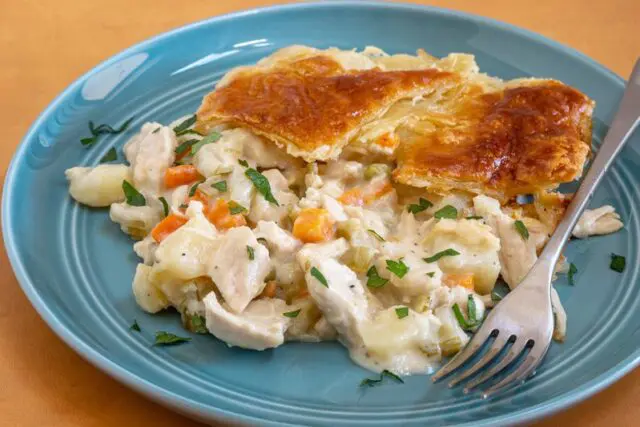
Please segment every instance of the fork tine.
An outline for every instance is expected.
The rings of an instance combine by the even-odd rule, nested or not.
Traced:
[[[485,390],[482,394],[483,398],[487,398],[496,393],[524,381],[538,365],[540,360],[528,355],[526,358],[518,368],[496,384]]]
[[[502,351],[509,341],[509,338],[505,338],[504,334],[499,334],[496,338],[491,347],[475,364],[468,369],[464,370],[460,375],[450,381],[448,385],[451,388],[473,375],[489,363],[494,360],[497,355]]]
[[[526,347],[526,342],[516,340],[505,356],[498,363],[483,374],[468,383],[463,390],[465,394],[469,393],[476,387],[492,378],[499,373],[519,356]]]
[[[461,366],[478,351],[489,337],[491,333],[491,330],[488,334],[487,331],[482,331],[483,328],[479,329],[465,348],[432,376],[432,381],[435,382],[446,376]]]

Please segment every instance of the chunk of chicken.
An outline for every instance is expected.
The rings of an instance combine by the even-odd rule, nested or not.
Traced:
[[[161,219],[161,214],[159,209],[148,205],[142,206],[134,206],[124,203],[113,203],[110,207],[109,214],[112,221],[120,225],[122,231],[136,238],[144,238]]]
[[[215,336],[230,346],[236,346],[248,349],[259,350],[276,347],[284,343],[284,334],[291,319],[281,314],[288,310],[284,300],[268,298],[259,299],[250,303],[242,313],[238,314],[227,308],[225,304],[220,304],[214,292],[210,292],[204,299],[207,329]]]
[[[193,158],[193,163],[200,174],[206,177],[231,172],[236,165],[243,152],[243,146],[246,139],[250,136],[250,132],[240,129],[224,130],[219,140],[214,143],[206,144],[199,149]]]
[[[221,237],[217,239],[215,247],[210,253],[206,268],[207,273],[217,286],[225,300],[226,304],[234,311],[239,313],[243,311],[252,300],[261,293],[265,285],[264,280],[268,273],[270,264],[268,250],[258,242],[251,229],[245,226],[230,229]],[[254,253],[251,260],[250,252]]]
[[[175,150],[177,143],[175,134],[171,128],[154,123],[146,123],[142,128],[140,133],[127,142],[124,147],[125,156],[131,165],[133,184],[136,189],[144,194],[157,195],[162,190],[166,169],[173,164],[175,157]]]
[[[256,223],[261,220],[268,221],[274,221],[281,225],[288,216],[288,214],[293,208],[298,201],[298,197],[293,192],[289,190],[287,180],[279,170],[275,169],[272,169],[262,172],[269,182],[272,193],[274,197],[278,202],[279,207],[266,200],[261,193],[257,193],[253,200],[250,211],[249,219]]]
[[[623,225],[619,215],[611,205],[605,205],[594,210],[586,209],[578,221],[572,233],[575,238],[584,238],[595,235],[601,235],[613,233],[621,229]]]

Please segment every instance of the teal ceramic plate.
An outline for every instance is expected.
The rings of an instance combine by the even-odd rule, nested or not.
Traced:
[[[106,211],[80,207],[69,199],[63,170],[75,165],[94,165],[113,146],[120,148],[141,124],[149,120],[168,122],[195,110],[204,94],[233,66],[252,63],[278,48],[297,43],[320,47],[361,48],[373,44],[389,52],[413,52],[420,47],[438,56],[454,52],[473,52],[483,71],[506,79],[523,76],[549,76],[579,88],[597,101],[594,144],[603,136],[623,90],[623,80],[579,53],[537,35],[498,22],[451,11],[396,4],[357,2],[342,3],[330,2],[259,9],[210,19],[156,37],[107,60],[71,85],[39,117],[21,143],[6,178],[2,210],[4,239],[16,275],[34,307],[60,337],[94,365],[154,400],[201,420],[223,419],[264,424],[345,425],[499,425],[529,421],[573,404],[612,383],[639,363],[640,351],[640,287],[638,281],[638,218],[634,209],[640,202],[640,134],[633,139],[598,189],[592,204],[612,203],[625,219],[625,229],[613,235],[571,242],[566,254],[578,267],[577,284],[571,288],[562,277],[556,285],[570,317],[567,342],[553,345],[537,376],[518,389],[486,401],[431,383],[428,376],[409,377],[404,384],[392,384],[365,390],[357,386],[369,373],[353,364],[339,344],[288,344],[272,351],[256,352],[231,349],[211,336],[194,336],[192,343],[172,348],[151,348],[155,330],[182,332],[177,314],[146,315],[136,306],[130,290],[136,260],[130,242],[109,219]],[[131,132],[102,140],[92,149],[84,149],[78,140],[87,135],[88,120],[117,124],[134,115]],[[622,275],[608,269],[611,251],[625,255],[630,262]],[[136,318],[143,331],[135,334],[127,328]]]

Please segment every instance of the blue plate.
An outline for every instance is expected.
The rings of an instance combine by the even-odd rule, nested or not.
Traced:
[[[357,384],[370,373],[354,365],[339,344],[288,344],[272,351],[256,352],[231,349],[211,336],[194,336],[192,343],[170,348],[151,348],[155,330],[166,330],[184,334],[177,314],[146,315],[136,306],[130,289],[136,260],[130,241],[108,217],[107,212],[78,206],[68,196],[63,170],[76,165],[94,165],[113,146],[120,148],[142,123],[153,119],[165,123],[196,110],[203,95],[232,67],[252,63],[281,47],[297,43],[320,47],[361,48],[373,44],[389,52],[413,52],[420,47],[440,57],[454,51],[474,53],[482,71],[507,79],[523,76],[549,76],[579,88],[597,101],[594,125],[596,145],[606,131],[623,89],[623,80],[579,53],[537,35],[498,22],[451,11],[406,5],[361,2],[308,4],[254,10],[218,17],[175,30],[133,47],[98,66],[65,90],[38,118],[19,147],[6,178],[2,210],[4,237],[11,263],[24,290],[38,312],[62,339],[97,367],[154,400],[201,420],[223,419],[264,424],[347,425],[488,425],[529,421],[573,404],[612,383],[638,364],[640,353],[640,287],[638,283],[638,218],[632,208],[640,205],[640,138],[634,138],[598,189],[593,205],[613,204],[625,220],[625,229],[613,235],[572,242],[566,253],[579,269],[576,286],[570,287],[562,277],[556,285],[570,317],[567,342],[553,345],[537,376],[516,390],[487,401],[430,383],[428,376],[409,377],[404,385],[390,384],[363,391]],[[78,140],[88,135],[88,120],[115,125],[132,116],[136,117],[126,134],[102,138],[96,146],[85,150]],[[623,275],[608,269],[611,251],[626,256],[629,262]],[[134,319],[142,326],[141,334],[128,330]]]

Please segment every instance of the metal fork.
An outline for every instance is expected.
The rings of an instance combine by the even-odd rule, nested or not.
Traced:
[[[467,394],[477,387],[490,381],[496,382],[481,393],[484,398],[524,381],[533,374],[547,352],[551,341],[554,325],[551,301],[551,282],[555,265],[580,215],[587,205],[603,176],[640,121],[640,58],[636,63],[628,82],[619,107],[611,126],[592,164],[567,208],[564,216],[536,262],[517,288],[508,294],[491,312],[465,348],[435,374],[432,378],[434,382],[458,370],[459,375],[450,382],[450,388],[468,379],[464,389]],[[465,369],[463,365],[476,355],[481,356],[473,365]],[[490,340],[486,353],[478,352]],[[482,369],[490,365],[489,369],[481,373]]]

